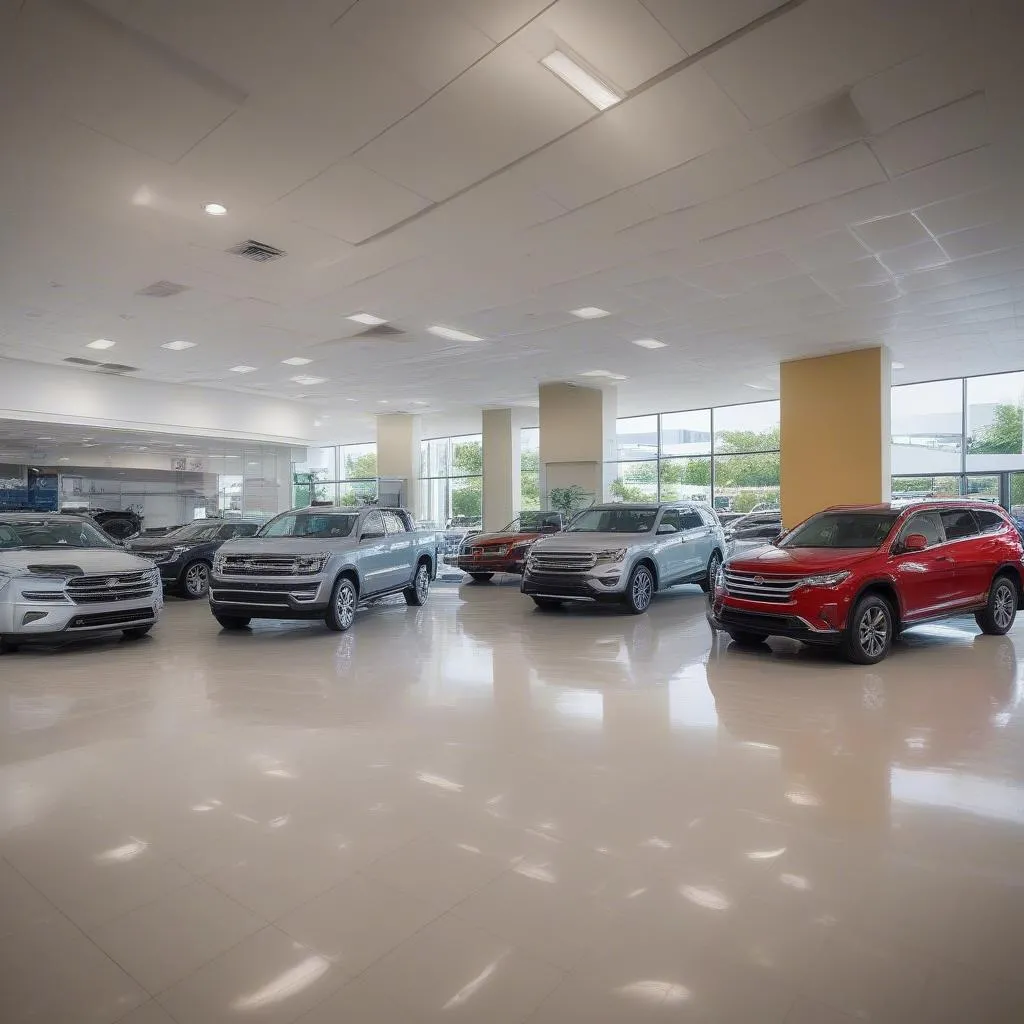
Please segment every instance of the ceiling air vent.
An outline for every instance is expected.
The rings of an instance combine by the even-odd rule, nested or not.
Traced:
[[[150,285],[138,290],[135,294],[142,296],[161,298],[166,298],[180,294],[186,290],[188,290],[188,286],[165,280],[159,280]]]
[[[98,366],[100,365],[99,361],[89,359],[80,357],[65,357],[63,361],[70,364],[82,366]]]
[[[284,251],[264,243],[251,239],[249,239],[227,249],[226,252],[256,262],[265,263],[279,259],[286,255]]]
[[[402,329],[390,324],[382,324],[370,327],[356,334],[353,339],[370,339],[384,337],[404,336],[407,332]]]
[[[138,372],[138,368],[126,364],[110,363],[102,363],[98,365],[98,372],[103,372],[113,374],[124,374]]]

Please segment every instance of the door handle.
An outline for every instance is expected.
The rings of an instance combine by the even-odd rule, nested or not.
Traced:
[[[940,555],[936,557],[936,561],[941,562],[953,564],[955,561],[953,557],[946,555]]]

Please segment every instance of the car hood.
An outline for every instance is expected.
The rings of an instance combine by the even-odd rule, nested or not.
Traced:
[[[142,551],[165,550],[174,547],[190,547],[203,542],[191,540],[177,540],[168,535],[148,538],[134,538],[125,544],[126,549],[130,551]]]
[[[27,572],[34,567],[59,569],[71,574],[91,574],[150,570],[153,566],[151,561],[117,549],[90,548],[86,549],[62,545],[56,548],[11,550],[0,551],[0,571]]]
[[[650,533],[637,534],[633,533],[582,533],[565,532],[557,535],[540,539],[531,550],[538,552],[590,552],[612,548],[620,548],[649,543],[654,540],[656,534]]]
[[[534,533],[508,532],[500,533],[476,534],[467,542],[467,547],[485,545],[512,544],[525,540],[535,540],[539,535]]]
[[[289,538],[248,538],[226,541],[217,550],[217,556],[239,555],[250,556],[277,555],[282,556],[328,552],[358,547],[358,541],[354,538]]]
[[[810,571],[843,570],[869,559],[877,553],[877,549],[794,548],[789,549],[769,545],[728,559],[728,567],[736,570],[757,572],[767,574],[777,573],[782,574]]]

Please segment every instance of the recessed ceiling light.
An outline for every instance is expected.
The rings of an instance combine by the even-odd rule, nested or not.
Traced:
[[[353,403],[358,401],[357,399],[350,397],[346,397],[345,401],[347,402],[351,402]]]
[[[103,350],[111,348],[116,344],[114,341],[107,339],[100,338],[89,343],[85,346],[91,349]]]
[[[612,314],[608,311],[598,307],[587,306],[569,311],[575,316],[582,319],[596,319],[606,317]]]
[[[290,378],[291,381],[297,384],[309,386],[325,383],[329,378],[304,375],[298,375]]]
[[[541,59],[540,63],[563,81],[599,110],[604,110],[620,102],[623,97],[589,70],[583,67],[579,62],[562,51],[556,50]]]
[[[642,348],[653,350],[667,347],[665,343],[659,340],[651,338],[632,339],[632,344]]]
[[[42,441],[51,441],[56,440],[52,437],[48,436],[44,436],[42,437],[38,437],[37,440]]]
[[[439,325],[433,325],[427,328],[428,333],[453,341],[472,342],[479,342],[485,340],[477,336],[451,328]]]
[[[429,402],[420,400],[412,400],[409,404],[416,406],[425,406],[429,405]]]
[[[223,216],[227,214],[228,208],[222,204],[214,202],[210,202],[203,205],[204,212],[211,216]]]
[[[894,361],[891,365],[892,370],[897,371],[906,369],[903,363]]]
[[[361,312],[346,317],[355,322],[370,326],[379,326],[388,322],[384,319],[369,313]]]
[[[258,368],[256,367],[244,364],[240,364],[230,368],[230,372],[242,374],[253,372]]]
[[[629,379],[626,376],[602,369],[583,371],[579,376],[609,379],[619,381],[623,381]]]
[[[286,365],[299,366],[307,365],[313,361],[308,358],[295,356],[297,357],[292,357],[282,360],[282,363]]]
[[[383,399],[379,400],[378,399],[378,404],[390,404],[390,400]]]
[[[196,343],[184,340],[174,340],[161,345],[162,348],[173,351],[182,351],[196,347]]]

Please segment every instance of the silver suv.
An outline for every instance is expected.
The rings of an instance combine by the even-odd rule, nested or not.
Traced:
[[[0,650],[12,650],[25,640],[73,640],[84,636],[121,632],[127,639],[137,639],[147,634],[157,620],[163,603],[160,575],[149,560],[122,551],[86,517],[57,513],[0,513]]]
[[[578,514],[562,533],[538,540],[532,547],[526,566],[521,589],[542,609],[557,607],[565,601],[622,603],[632,614],[645,612],[654,593],[678,584],[696,583],[708,591],[722,562],[726,546],[721,524],[712,508],[689,502],[662,504],[609,504],[595,506]]]

